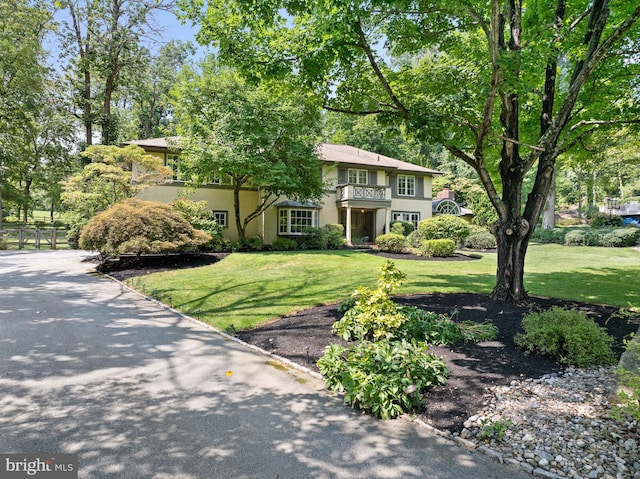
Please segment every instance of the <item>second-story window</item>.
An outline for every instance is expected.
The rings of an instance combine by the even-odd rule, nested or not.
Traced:
[[[172,180],[176,180],[180,179],[179,162],[179,155],[173,154],[167,154],[165,166],[167,166],[171,168],[173,172]]]
[[[367,170],[359,169],[348,169],[348,183],[353,184],[360,184],[364,185],[368,184],[368,174]]]
[[[415,196],[415,177],[412,175],[397,175],[397,194],[400,196]]]

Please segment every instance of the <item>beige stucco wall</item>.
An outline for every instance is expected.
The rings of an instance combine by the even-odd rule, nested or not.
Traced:
[[[224,237],[233,241],[238,239],[237,229],[235,223],[235,216],[233,204],[233,190],[228,187],[202,187],[195,190],[188,198],[195,201],[206,201],[208,209],[219,211],[227,211],[227,216],[228,226],[224,230]],[[182,184],[177,183],[170,185],[155,186],[146,189],[139,193],[138,197],[144,200],[153,201],[158,201],[168,203],[177,199],[184,188]],[[257,192],[250,190],[242,190],[240,193],[240,215],[242,219],[250,214],[254,209],[257,203]],[[259,234],[259,219],[254,219],[246,228],[245,237],[250,238]]]
[[[205,200],[208,208],[217,211],[227,211],[228,227],[223,231],[226,238],[233,241],[238,239],[233,206],[233,192],[230,187],[222,186],[208,186],[195,189],[189,198],[198,201]],[[339,223],[339,211],[336,204],[337,196],[335,186],[338,182],[338,171],[334,166],[324,166],[323,171],[324,178],[328,188],[321,203],[322,207],[319,211],[319,226]],[[246,231],[246,238],[260,236],[268,244],[278,237],[278,211],[276,207],[272,207],[249,224]],[[393,198],[392,202],[391,211],[400,212],[419,212],[421,220],[432,217],[431,206],[431,201],[423,199]],[[169,185],[156,186],[148,188],[139,194],[140,199],[155,201],[168,202],[175,200],[184,189],[182,183],[176,183]],[[258,202],[258,191],[243,190],[240,197],[242,219],[252,212]],[[376,210],[375,223],[375,235],[384,234],[386,223],[386,212],[384,208]],[[424,196],[430,199],[432,192],[432,181],[430,177],[426,177],[424,183]],[[384,171],[377,171],[377,185],[388,185],[388,174]],[[284,196],[275,201],[275,204],[287,200]]]

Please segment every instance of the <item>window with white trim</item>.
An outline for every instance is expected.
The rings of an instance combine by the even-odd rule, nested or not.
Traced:
[[[176,180],[179,179],[180,174],[179,167],[179,155],[175,154],[167,154],[166,159],[165,166],[171,168],[173,172],[172,179]]]
[[[348,169],[348,183],[353,184],[361,184],[365,185],[368,184],[368,171],[363,169]]]
[[[232,185],[233,183],[231,176],[226,174],[221,174],[223,175],[214,175],[211,179],[210,184],[223,185]]]
[[[408,212],[392,212],[392,220],[393,222],[397,221],[401,221],[408,222],[412,223],[414,227],[414,230],[417,230],[420,219],[420,213]]]
[[[318,211],[313,209],[302,209],[293,208],[289,209],[279,209],[279,224],[278,233],[281,235],[299,235],[305,233],[310,228],[318,226]]]
[[[226,211],[215,211],[215,209],[212,213],[218,225],[224,228],[228,227],[228,212]]]
[[[411,175],[397,175],[397,194],[400,196],[415,196],[415,176]]]

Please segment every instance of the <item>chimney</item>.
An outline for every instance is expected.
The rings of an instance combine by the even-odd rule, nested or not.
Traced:
[[[445,188],[441,191],[437,193],[437,199],[450,199],[454,201],[455,201],[455,193],[447,188]]]

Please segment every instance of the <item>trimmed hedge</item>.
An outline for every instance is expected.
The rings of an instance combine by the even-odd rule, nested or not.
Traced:
[[[419,249],[421,255],[429,257],[448,257],[453,256],[456,248],[456,243],[450,239],[435,239],[433,240],[427,240],[423,241]]]
[[[496,239],[491,233],[487,232],[483,232],[470,235],[465,240],[465,247],[472,249],[479,249],[483,250],[488,249],[493,249],[497,247]]]
[[[406,239],[403,235],[394,233],[388,233],[376,237],[375,241],[377,248],[381,251],[392,253],[400,253],[404,248],[406,244]]]

